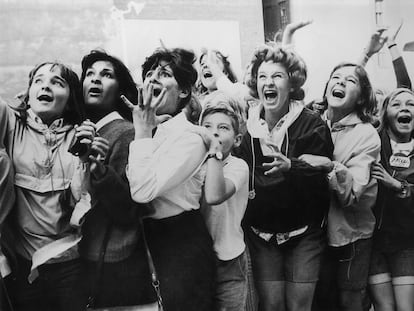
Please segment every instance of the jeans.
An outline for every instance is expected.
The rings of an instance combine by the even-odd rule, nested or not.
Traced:
[[[245,250],[240,256],[228,261],[217,260],[216,285],[215,305],[217,310],[236,311],[244,311],[246,304],[247,292],[248,288],[247,279],[248,268],[247,263],[247,256]]]

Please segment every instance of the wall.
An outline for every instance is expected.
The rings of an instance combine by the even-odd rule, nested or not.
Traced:
[[[96,47],[101,47],[122,58],[128,56],[127,65],[133,64],[134,68],[130,67],[134,73],[138,68],[139,50],[143,47],[148,48],[149,42],[140,42],[134,34],[147,35],[156,32],[161,33],[165,28],[165,43],[171,47],[178,39],[190,43],[196,41],[202,46],[204,37],[209,47],[224,46],[228,47],[230,59],[234,58],[237,67],[244,67],[256,46],[264,41],[262,4],[260,0],[140,0],[58,0],[0,0],[0,96],[9,100],[17,93],[26,88],[28,73],[35,64],[43,61],[58,60],[71,65],[79,74],[81,57]],[[186,29],[178,27],[178,33],[171,35],[170,23],[175,21],[175,25],[187,25]],[[134,51],[124,51],[132,48],[137,48],[137,58],[134,57]],[[131,28],[141,24],[142,29]],[[242,68],[234,68],[240,73]],[[219,27],[225,27],[221,32]],[[194,50],[198,52],[198,45]]]

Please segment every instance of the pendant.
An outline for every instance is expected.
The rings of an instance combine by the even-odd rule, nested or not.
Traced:
[[[248,199],[253,200],[255,198],[256,194],[254,189],[250,190],[252,191],[249,191],[248,195]]]

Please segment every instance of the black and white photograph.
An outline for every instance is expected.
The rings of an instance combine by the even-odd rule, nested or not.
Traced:
[[[414,0],[0,0],[0,311],[414,311],[414,88]]]

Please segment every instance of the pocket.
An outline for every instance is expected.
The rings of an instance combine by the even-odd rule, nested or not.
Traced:
[[[242,254],[237,257],[237,261],[240,275],[242,279],[247,280],[248,272],[248,268],[247,255],[245,249]]]

